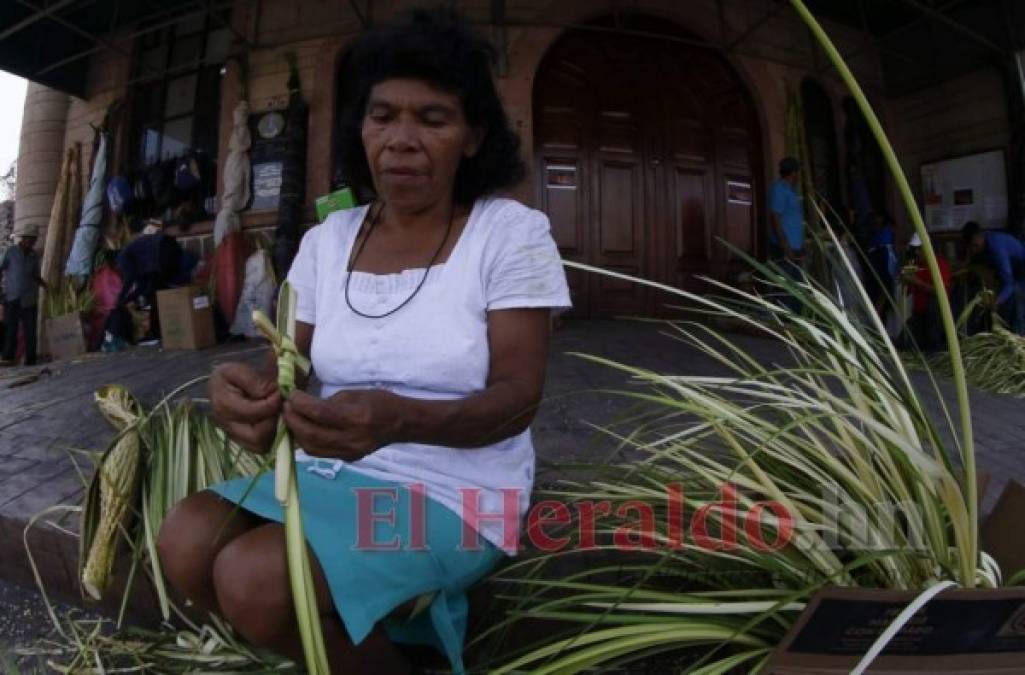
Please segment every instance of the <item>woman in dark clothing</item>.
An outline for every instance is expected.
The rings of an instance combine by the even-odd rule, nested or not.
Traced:
[[[159,232],[142,235],[131,241],[117,256],[116,266],[121,276],[123,285],[117,301],[117,312],[122,315],[130,302],[140,306],[150,305],[150,322],[149,339],[159,338],[160,330],[158,306],[156,302],[156,292],[188,283],[196,261],[185,252],[174,237]],[[120,335],[125,339],[131,336]]]

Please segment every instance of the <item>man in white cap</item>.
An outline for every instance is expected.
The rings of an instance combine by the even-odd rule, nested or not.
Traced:
[[[3,364],[13,364],[16,354],[19,324],[23,329],[25,344],[25,365],[34,365],[36,360],[37,295],[39,287],[47,287],[40,274],[40,257],[34,250],[38,235],[38,227],[32,224],[20,224],[15,229],[16,245],[9,247],[0,259],[0,274],[3,282],[4,320],[5,325],[3,351]]]
[[[903,274],[903,281],[909,288],[912,298],[912,313],[908,320],[908,330],[918,349],[927,354],[942,348],[945,341],[939,315],[939,307],[936,291],[927,265],[920,236],[916,232],[908,243],[915,255],[916,271]],[[937,252],[936,257],[945,293],[950,294],[952,273],[950,265],[946,258]]]

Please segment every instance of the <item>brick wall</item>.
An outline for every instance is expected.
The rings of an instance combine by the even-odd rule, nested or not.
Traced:
[[[65,147],[75,144],[81,145],[84,189],[87,189],[89,176],[91,171],[94,136],[94,128],[101,125],[108,110],[114,102],[124,97],[131,67],[129,59],[124,55],[111,52],[101,52],[102,56],[92,60],[87,87],[86,99],[72,98],[68,111],[65,135]],[[132,44],[123,40],[115,43],[120,50],[130,53]]]
[[[835,101],[838,130],[843,118],[838,105],[845,92],[799,19],[785,7],[767,0],[724,0],[721,16],[716,0],[638,0],[629,7],[676,22],[699,38],[712,43],[735,43],[727,57],[749,87],[761,115],[766,177],[771,177],[776,160],[784,153],[784,93],[787,82],[796,85],[809,74],[819,80]],[[360,30],[360,23],[350,7],[313,0],[267,0],[258,4],[259,12],[240,21],[265,49],[250,53],[250,78],[254,111],[280,104],[287,72],[282,54],[290,49],[297,52],[304,93],[311,105],[311,117],[307,196],[323,193],[329,187],[336,64],[347,43]],[[521,134],[528,166],[532,155],[532,91],[534,76],[544,54],[568,24],[584,22],[609,12],[609,3],[592,0],[507,0],[504,33],[508,70],[497,82],[512,121]],[[869,94],[881,100],[882,76],[877,55],[861,32],[833,25],[828,28],[843,52],[857,54],[850,64]],[[500,30],[490,24],[490,3],[483,0],[461,0],[456,6],[495,40]],[[371,20],[381,22],[412,3],[402,0],[374,1]],[[529,176],[515,196],[533,202],[533,182]]]
[[[287,52],[296,54],[304,98],[310,107],[310,130],[307,163],[307,197],[309,201],[330,187],[338,59],[349,42],[362,26],[349,4],[319,0],[264,0],[258,3],[238,3],[232,19],[233,27],[256,45],[248,54],[250,102],[253,112],[282,107],[287,99]],[[805,76],[815,76],[835,101],[838,133],[843,120],[838,106],[845,92],[799,20],[788,8],[770,0],[723,0],[721,15],[716,0],[635,0],[629,7],[678,23],[703,41],[734,44],[726,56],[751,92],[761,119],[765,178],[771,178],[774,165],[784,151],[784,92],[787,84],[797,85]],[[532,153],[532,89],[535,72],[544,55],[568,24],[588,21],[610,11],[608,2],[597,0],[507,0],[505,29],[490,26],[490,3],[486,0],[460,0],[455,5],[492,38],[505,37],[507,70],[498,83],[512,120],[521,133],[527,161]],[[81,143],[86,179],[91,163],[93,125],[99,124],[111,103],[124,96],[131,69],[128,57],[103,51],[92,60],[86,100],[73,99],[68,110],[65,143]],[[880,99],[882,77],[877,56],[860,32],[837,26],[827,27],[845,53],[859,53],[851,64],[869,93]],[[222,158],[225,154],[232,112],[239,95],[237,64],[229,63],[222,84],[220,131]],[[369,19],[378,23],[413,4],[408,0],[374,0]],[[529,176],[515,196],[533,202],[533,180]],[[273,222],[273,213],[258,217],[246,216],[249,226],[267,226]],[[131,44],[117,43],[122,52],[131,52]]]

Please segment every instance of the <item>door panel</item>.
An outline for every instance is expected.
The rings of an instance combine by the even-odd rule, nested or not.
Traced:
[[[756,223],[753,199],[749,201],[744,198],[745,190],[737,186],[752,186],[752,178],[748,175],[732,175],[727,177],[727,189],[733,193],[726,196],[725,240],[733,246],[743,251],[754,251],[756,243],[756,234],[755,229]],[[732,272],[734,267],[741,264],[738,256],[726,247],[724,251],[727,265],[727,273]]]
[[[726,62],[715,52],[678,43],[615,32],[569,31],[553,46],[539,68],[534,89],[534,130],[540,203],[552,221],[552,233],[566,258],[700,292],[695,275],[729,276],[732,262],[719,238],[754,254],[760,238],[756,223],[758,186],[751,181],[761,160],[755,115],[746,92]],[[569,273],[575,316],[662,314],[665,303],[679,301],[666,295],[656,297],[644,287],[617,279],[574,272]],[[685,34],[661,21],[635,16],[623,17],[625,27],[649,33]]]
[[[632,160],[625,158],[599,160],[596,202],[591,211],[596,214],[595,228],[597,236],[591,250],[592,258],[599,266],[633,276],[648,276],[644,258],[643,209],[644,194],[643,177],[639,159]],[[592,286],[596,296],[592,300],[592,310],[599,314],[636,314],[645,312],[645,288],[636,284],[607,277],[595,276],[596,285]]]
[[[607,161],[600,167],[599,180],[600,207],[599,212],[600,251],[603,257],[637,256],[639,252],[636,245],[638,223],[637,212],[637,203],[640,191],[640,178],[637,165],[633,163]]]
[[[710,186],[706,170],[677,167],[675,174],[673,197],[675,205],[673,229],[675,234],[677,262],[680,270],[703,272],[711,253],[711,224],[708,212]]]
[[[584,254],[586,249],[586,235],[584,223],[582,197],[585,192],[579,189],[579,181],[581,173],[580,161],[576,157],[552,156],[543,158],[544,182],[542,208],[550,217],[552,235],[562,252],[572,257]]]

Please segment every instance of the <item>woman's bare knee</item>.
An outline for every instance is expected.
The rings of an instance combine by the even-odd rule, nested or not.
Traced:
[[[283,525],[275,523],[259,527],[234,540],[219,553],[214,564],[214,584],[218,600],[225,617],[242,636],[252,644],[273,650],[293,659],[303,659],[303,651],[296,621],[287,566],[285,534]],[[310,560],[329,660],[333,672],[388,673],[408,673],[408,665],[380,628],[376,628],[357,648],[353,646],[339,615],[335,610],[325,576],[315,555],[311,550]]]
[[[285,553],[284,528],[278,524],[268,524],[257,528],[233,540],[218,553],[213,566],[213,583],[218,603],[224,615],[240,634],[255,645],[277,649],[290,638],[295,629],[295,621]]]
[[[157,552],[164,572],[175,589],[205,609],[214,609],[213,564],[218,552],[229,542],[259,524],[246,512],[241,510],[212,492],[204,491],[190,496],[180,502],[168,513],[158,533]]]

